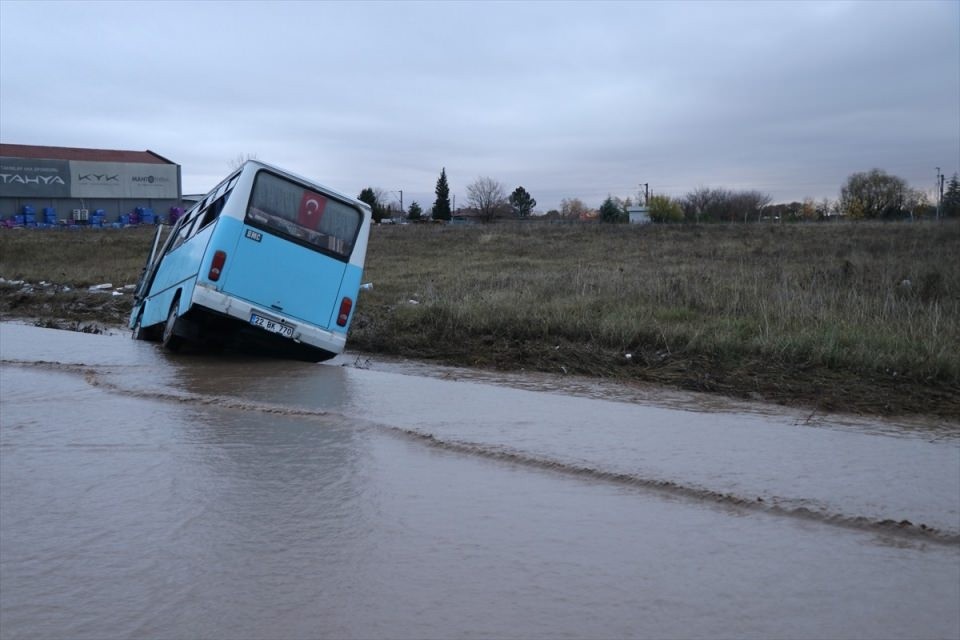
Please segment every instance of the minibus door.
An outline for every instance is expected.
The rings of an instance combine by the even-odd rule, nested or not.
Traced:
[[[148,293],[159,265],[158,254],[160,249],[163,245],[162,240],[163,232],[171,227],[167,225],[159,224],[157,228],[153,242],[151,251],[141,273],[135,292],[135,300],[138,302],[148,295]]]

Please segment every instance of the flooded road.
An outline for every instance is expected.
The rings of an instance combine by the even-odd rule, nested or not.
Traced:
[[[150,343],[2,323],[0,341],[0,638],[488,638],[795,638],[960,637],[960,441],[957,426],[843,418],[565,378],[495,374],[347,357],[317,365],[229,356],[169,356]]]

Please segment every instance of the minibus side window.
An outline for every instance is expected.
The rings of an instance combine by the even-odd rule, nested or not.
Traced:
[[[172,252],[220,215],[233,188],[238,182],[240,176],[238,172],[236,175],[220,184],[215,190],[208,194],[199,202],[189,209],[186,213],[177,223],[172,231],[175,236],[170,243],[166,253]]]
[[[205,210],[200,212],[201,220],[197,226],[197,230],[204,228],[218,217],[222,211],[231,192],[228,190],[210,204]]]
[[[172,252],[184,243],[188,237],[189,228],[195,219],[198,208],[196,204],[192,209],[187,212],[177,223],[172,232],[175,236],[166,253]]]

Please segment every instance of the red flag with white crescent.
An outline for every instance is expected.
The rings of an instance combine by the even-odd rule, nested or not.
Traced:
[[[300,202],[297,221],[300,225],[313,230],[317,230],[328,199],[321,195],[310,191],[305,191]]]

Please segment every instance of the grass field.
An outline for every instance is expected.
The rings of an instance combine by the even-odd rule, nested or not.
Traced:
[[[374,282],[373,290],[362,292],[348,344],[351,349],[474,366],[545,371],[634,380],[813,407],[869,413],[928,413],[957,419],[960,412],[960,224],[868,224],[647,226],[607,225],[559,225],[533,222],[482,226],[385,226],[373,228],[364,281]],[[102,282],[129,283],[136,280],[150,242],[149,229],[92,231],[5,231],[0,234],[0,277],[36,282],[41,280],[86,285]],[[20,292],[6,288],[0,308],[5,315],[38,315]]]

